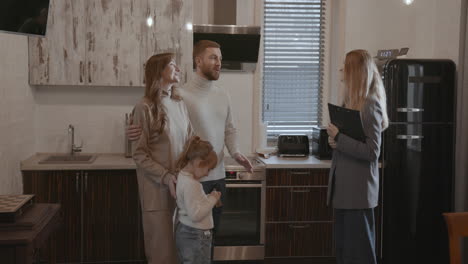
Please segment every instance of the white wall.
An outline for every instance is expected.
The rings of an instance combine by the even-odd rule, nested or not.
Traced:
[[[412,5],[408,6],[404,4],[402,0],[353,0],[352,3],[347,2],[344,25],[345,29],[345,52],[355,49],[365,49],[375,55],[378,49],[409,47],[410,49],[408,57],[433,57],[433,37],[435,33],[434,26],[436,15],[435,4],[436,0],[415,0]]]
[[[35,96],[36,110],[34,114],[36,131],[35,135],[35,151],[40,152],[64,152],[68,150],[68,125],[73,124],[75,128],[75,135],[76,143],[84,142],[83,152],[91,152],[106,153],[113,152],[124,153],[124,115],[132,110],[132,108],[144,93],[143,88],[129,87],[36,87],[37,91]],[[216,84],[227,90],[231,97],[234,123],[238,126],[241,152],[250,153],[252,142],[252,105],[253,73],[239,73],[223,72]]]
[[[107,153],[111,152],[124,153],[124,119],[125,113],[129,113],[138,100],[142,97],[144,91],[143,87],[71,87],[64,86],[44,87],[36,87],[37,91],[35,96],[36,110],[34,114],[36,131],[35,136],[35,151],[40,152],[68,152],[68,125],[72,124],[75,128],[75,139],[76,144],[84,143],[82,152],[90,152]]]
[[[342,64],[346,52],[355,49],[367,49],[371,54],[376,55],[377,50],[410,47],[407,58],[449,58],[458,64],[460,29],[460,13],[461,0],[446,0],[442,1],[434,0],[415,0],[412,5],[405,5],[402,0],[355,0],[351,2],[344,0],[334,0],[333,5],[333,17],[332,45],[337,48],[332,50],[332,56],[336,57],[331,64]],[[337,65],[333,65],[332,70],[338,69]],[[332,83],[338,78],[335,73]]]
[[[436,1],[435,12],[436,16],[435,17],[433,41],[434,42],[433,49],[433,54],[434,58],[448,58],[453,60],[458,65],[459,60],[460,42],[461,14],[462,13],[461,8],[463,0],[445,0],[443,1]]]
[[[34,152],[34,116],[35,106],[33,96],[34,90],[29,87],[28,82],[28,60],[27,37],[18,35],[4,33],[0,33],[0,194],[18,194],[22,193],[22,182],[20,170],[20,161]]]

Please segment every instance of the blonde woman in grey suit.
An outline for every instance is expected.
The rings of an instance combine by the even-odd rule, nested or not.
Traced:
[[[338,264],[376,264],[375,243],[375,225],[373,209],[378,205],[379,178],[378,158],[380,153],[382,131],[388,127],[388,119],[386,107],[386,96],[380,75],[372,58],[366,50],[353,50],[346,55],[343,73],[345,87],[344,106],[361,112],[362,125],[366,136],[365,142],[359,141],[339,132],[338,128],[330,123],[327,129],[330,144],[334,150],[328,186],[328,203],[332,205],[335,211],[335,243],[337,260]]]
[[[175,243],[173,236],[173,225],[172,218],[175,207],[176,164],[178,157],[183,151],[185,144],[192,135],[192,131],[186,107],[180,96],[175,91],[174,85],[179,82],[180,71],[175,62],[175,56],[171,53],[153,55],[147,62],[145,68],[145,78],[146,84],[144,97],[135,107],[134,111],[133,122],[142,128],[142,133],[136,145],[134,143],[133,158],[137,166],[137,175],[142,212],[145,252],[149,264],[173,264],[177,263]]]

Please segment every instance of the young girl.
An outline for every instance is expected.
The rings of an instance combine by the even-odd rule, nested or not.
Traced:
[[[182,168],[178,175],[178,180],[176,189],[178,210],[177,213],[177,221],[175,235],[176,245],[180,262],[186,264],[210,264],[212,233],[213,223],[212,210],[221,197],[221,193],[215,190],[206,195],[199,180],[203,177],[207,176],[209,171],[215,167],[217,163],[217,154],[213,151],[213,147],[208,141],[204,141],[196,136],[189,140],[177,163],[177,168]]]
[[[358,141],[340,132],[337,127],[332,124],[327,128],[332,148],[334,148],[332,164],[330,172],[328,194],[328,202],[333,204],[335,211],[335,241],[337,264],[358,263],[376,264],[375,247],[375,226],[373,208],[377,206],[378,201],[379,179],[378,157],[380,153],[381,137],[382,131],[389,126],[386,107],[386,97],[381,78],[373,59],[366,50],[353,50],[346,55],[344,69],[344,81],[345,87],[344,106],[361,112],[362,125],[366,136],[365,142]]]

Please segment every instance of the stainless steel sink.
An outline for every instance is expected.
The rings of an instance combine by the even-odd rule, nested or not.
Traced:
[[[97,157],[97,155],[68,155],[63,154],[59,155],[51,155],[39,161],[39,164],[86,164],[93,163],[94,161]]]

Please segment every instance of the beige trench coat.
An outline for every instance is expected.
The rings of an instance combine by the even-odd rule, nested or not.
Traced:
[[[177,262],[176,251],[173,234],[172,217],[175,207],[175,201],[171,196],[168,187],[162,182],[166,174],[175,172],[175,164],[185,144],[192,135],[192,131],[186,107],[183,101],[179,101],[166,96],[162,100],[167,116],[166,125],[162,133],[156,133],[150,129],[153,122],[153,117],[150,110],[152,106],[144,99],[135,106],[134,113],[134,123],[142,126],[142,135],[137,143],[133,147],[133,157],[136,163],[140,199],[142,210],[143,226],[146,256],[149,264],[172,264]]]

